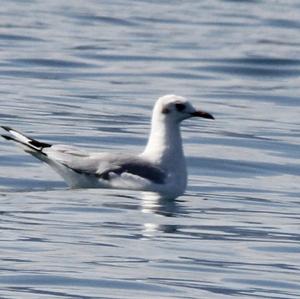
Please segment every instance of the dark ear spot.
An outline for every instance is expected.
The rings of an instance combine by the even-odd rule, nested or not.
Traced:
[[[166,107],[163,107],[162,112],[163,114],[167,114],[171,111]]]
[[[181,103],[176,103],[175,106],[177,111],[182,111],[186,108],[185,104]]]

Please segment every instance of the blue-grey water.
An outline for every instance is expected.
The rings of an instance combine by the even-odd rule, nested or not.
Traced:
[[[54,172],[7,141],[0,140],[0,299],[26,298],[132,298],[300,298],[300,28],[300,3],[296,0],[262,1],[246,0],[168,1],[92,0],[82,1],[2,0],[0,10],[0,124],[14,127],[46,142],[74,144],[95,151],[141,151],[146,142],[152,106],[156,98],[164,94],[173,93],[185,96],[198,106],[214,114],[216,121],[190,120],[183,124],[183,134],[189,170],[189,184],[185,195],[172,202],[154,200],[138,192],[122,190],[69,190]]]

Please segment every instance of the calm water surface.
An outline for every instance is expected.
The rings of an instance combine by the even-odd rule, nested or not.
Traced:
[[[300,5],[298,0],[262,1],[95,1],[38,1],[2,0],[0,11],[0,116],[1,124],[12,126],[45,141],[71,143],[92,150],[117,151],[121,148],[134,152],[141,151],[146,141],[152,105],[157,97],[169,93],[186,96],[196,105],[211,112],[216,116],[216,121],[195,120],[185,121],[183,133],[189,168],[189,187],[185,195],[172,202],[157,200],[144,193],[113,190],[69,190],[55,173],[10,143],[0,140],[0,298],[206,298],[300,298],[300,158],[299,154],[300,96]]]

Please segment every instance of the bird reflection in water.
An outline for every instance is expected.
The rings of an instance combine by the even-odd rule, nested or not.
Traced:
[[[157,193],[149,192],[142,192],[141,195],[142,200],[142,204],[141,208],[143,213],[150,213],[157,214],[169,217],[173,217],[177,215],[176,214],[180,213],[180,207],[178,203],[175,199],[167,199],[165,198],[161,195]]]
[[[167,199],[160,195],[156,193],[150,192],[142,192],[141,195],[142,202],[141,207],[141,212],[148,214],[154,214],[167,217],[175,217],[181,214],[185,213],[182,206],[181,206],[179,201],[175,199],[170,200],[169,198]],[[145,222],[143,226],[144,227],[143,232],[143,237],[153,237],[157,232],[170,233],[176,233],[178,228],[178,224],[168,223],[162,223],[156,222],[158,223]]]

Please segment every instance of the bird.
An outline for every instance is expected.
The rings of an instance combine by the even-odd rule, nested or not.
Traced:
[[[185,193],[187,185],[187,170],[180,129],[180,125],[183,120],[195,117],[209,119],[214,119],[213,115],[205,111],[196,108],[184,97],[176,95],[166,95],[159,98],[155,103],[152,114],[150,133],[144,151],[136,155],[130,154],[125,151],[118,153],[109,153],[105,152],[91,153],[73,146],[61,144],[50,144],[33,139],[8,126],[1,126],[8,134],[0,135],[4,138],[15,142],[23,148],[25,152],[46,163],[63,178],[70,188],[108,188],[147,191],[154,192],[168,198],[175,198]]]

